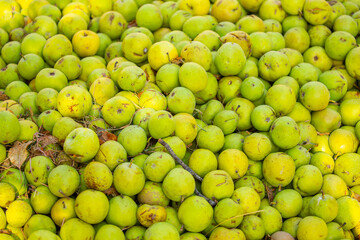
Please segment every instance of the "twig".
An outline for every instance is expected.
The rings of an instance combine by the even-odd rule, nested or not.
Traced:
[[[196,179],[201,182],[202,182],[203,179],[197,174],[188,166],[176,155],[172,149],[166,142],[161,139],[159,139],[158,142],[164,146],[170,154],[176,161],[178,163],[186,170]],[[218,203],[208,198],[198,191],[195,186],[195,192],[194,192],[196,195],[201,197],[205,199],[213,208]]]
[[[204,180],[197,174],[181,160],[174,152],[171,148],[168,143],[161,139],[159,139],[158,142],[163,145],[170,154],[176,161],[179,164],[186,170],[197,180],[201,182]]]
[[[196,187],[195,186],[195,190],[194,193],[198,196],[203,198],[213,207],[217,205],[217,202],[214,201],[208,198],[198,191]]]
[[[265,211],[263,210],[257,210],[259,211],[250,212],[237,215],[229,218],[219,223],[212,228],[207,235],[210,233],[216,228],[229,221],[242,217],[249,215],[251,215]]]

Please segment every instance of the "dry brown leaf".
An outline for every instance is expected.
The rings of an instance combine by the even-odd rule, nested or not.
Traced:
[[[273,201],[275,194],[275,190],[276,192],[275,188],[269,187],[268,184],[265,184],[266,194],[267,192],[267,197],[270,203],[273,202]]]
[[[29,153],[27,149],[29,145],[33,143],[34,141],[21,142],[17,141],[16,141],[14,145],[10,149],[8,155],[9,159],[12,164],[20,169],[23,164],[26,160],[29,155]]]
[[[56,144],[59,142],[57,138],[51,135],[51,133],[46,131],[42,131],[38,132],[34,135],[35,139],[35,144],[31,147],[30,152],[32,156],[36,156],[40,155],[49,157],[54,160],[59,151],[55,149],[51,148],[46,149],[46,147],[52,144]]]
[[[220,74],[216,74],[214,75],[217,80],[220,80],[222,78]]]
[[[102,144],[107,141],[114,140],[112,141],[117,141],[117,137],[116,135],[106,131],[102,131],[98,133],[97,133],[99,138],[100,144]]]
[[[265,236],[265,240],[272,240],[274,238],[270,238],[272,237],[268,234]]]
[[[107,141],[114,140],[112,141],[117,141],[117,137],[116,135],[111,133],[100,127],[96,126],[95,127],[95,131],[99,139],[100,143],[101,144],[102,144]]]
[[[42,135],[44,136],[40,136],[38,140],[40,142],[41,146],[42,147],[44,148],[49,145],[58,143],[58,139],[55,137],[50,134],[52,133],[46,133],[44,134]]]
[[[9,99],[9,98],[5,93],[4,91],[0,91],[0,101],[4,101]]]
[[[113,186],[108,189],[102,192],[108,196],[112,196],[114,197],[119,195],[119,194],[116,190],[114,186]]]
[[[1,163],[0,168],[0,173],[1,171],[1,170],[10,168],[11,167],[11,163],[9,158],[7,158]]]
[[[12,234],[12,231],[8,229],[1,229],[0,232],[1,234],[5,234],[10,235]]]
[[[128,23],[128,28],[133,27],[137,27],[137,24],[135,20],[132,21]]]
[[[179,65],[182,65],[184,63],[184,59],[181,57],[177,57],[173,59],[172,58],[171,63]]]
[[[352,197],[358,201],[359,203],[360,201],[360,195],[354,192],[353,191],[353,196]]]

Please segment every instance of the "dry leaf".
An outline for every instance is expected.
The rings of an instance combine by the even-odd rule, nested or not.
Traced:
[[[0,172],[2,169],[6,169],[11,167],[11,163],[9,158],[7,158],[1,163],[0,168]]]
[[[31,147],[30,152],[32,156],[36,156],[40,155],[49,157],[54,160],[56,157],[59,151],[55,149],[51,148],[46,149],[46,147],[52,144],[56,144],[58,143],[58,139],[56,137],[52,136],[50,132],[44,131],[39,132],[35,133],[34,138],[35,136],[35,144]]]
[[[111,133],[100,127],[96,126],[93,127],[95,127],[95,131],[99,139],[100,143],[101,144],[102,144],[107,141],[114,140],[112,141],[117,141],[117,137],[116,135]]]
[[[128,28],[133,27],[137,27],[137,24],[135,20],[132,21],[128,23]]]
[[[267,197],[270,203],[273,202],[274,197],[275,193],[276,189],[275,191],[275,188],[272,188],[267,185],[269,184],[265,184],[266,194],[267,192]]]
[[[1,234],[5,234],[10,235],[12,234],[12,231],[8,229],[1,229],[0,232]]]
[[[9,98],[5,93],[4,91],[0,91],[0,101],[4,101],[9,99]]]
[[[354,196],[351,196],[359,202],[360,202],[360,195],[354,192],[353,193],[352,195]]]
[[[114,197],[119,195],[119,194],[116,190],[114,186],[113,186],[108,189],[102,192],[108,196],[112,196]]]
[[[44,134],[38,138],[38,140],[41,146],[42,147],[44,148],[49,145],[58,143],[58,139],[50,134],[51,133],[46,133]]]
[[[182,65],[184,63],[184,59],[181,57],[177,57],[173,59],[172,58],[171,63],[179,65]]]
[[[100,135],[98,135],[100,143],[101,144],[102,144],[107,141],[114,140],[112,141],[117,141],[117,137],[116,135],[106,131],[102,131],[101,133],[100,131]]]
[[[12,148],[10,148],[8,155],[9,159],[12,164],[20,169],[23,164],[26,160],[29,155],[29,153],[27,149],[29,145],[33,143],[34,141],[21,142],[17,141],[16,141]]]
[[[216,74],[214,75],[217,80],[220,80],[222,78],[220,74]]]

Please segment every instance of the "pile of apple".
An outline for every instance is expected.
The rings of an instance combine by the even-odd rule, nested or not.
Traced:
[[[262,239],[285,240],[339,240],[360,238],[360,49],[360,0],[173,0],[0,0],[0,240],[207,240],[255,240]]]

